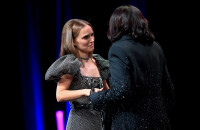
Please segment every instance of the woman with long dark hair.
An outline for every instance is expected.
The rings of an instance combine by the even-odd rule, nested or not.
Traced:
[[[108,39],[113,43],[109,50],[108,57],[110,67],[109,70],[110,73],[109,84],[110,89],[95,93],[90,95],[90,100],[93,105],[94,109],[106,110],[109,118],[111,119],[110,124],[112,130],[146,130],[144,129],[153,130],[169,130],[171,129],[169,117],[169,113],[174,103],[174,87],[167,69],[166,60],[161,46],[156,42],[153,33],[149,30],[148,22],[139,9],[131,5],[127,5],[116,8],[110,18],[108,34]]]

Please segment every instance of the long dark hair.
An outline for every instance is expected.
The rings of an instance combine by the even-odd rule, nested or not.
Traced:
[[[136,41],[144,43],[152,43],[152,42],[155,38],[153,34],[150,30],[148,26],[148,21],[143,15],[139,9],[134,6],[130,5],[122,5],[124,6],[120,6],[114,10],[113,14],[111,16],[109,23],[109,29],[107,34],[108,38],[112,43],[118,40],[124,35],[129,35]]]

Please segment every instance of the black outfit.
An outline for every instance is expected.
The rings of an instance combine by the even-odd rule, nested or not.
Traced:
[[[73,75],[73,79],[69,88],[69,90],[89,89],[98,88],[102,88],[103,86],[103,80],[107,79],[108,75],[108,69],[109,67],[108,60],[106,60],[99,55],[97,54],[93,54],[93,58],[95,59],[98,69],[100,73],[100,77],[95,77],[83,76],[80,71],[80,67],[82,63],[72,54],[68,54],[68,55],[63,56],[56,60],[48,69],[46,73],[45,78],[47,80],[53,80],[58,81],[62,75],[67,74]],[[99,111],[95,110],[92,109],[89,100],[89,98],[90,97],[86,96],[69,102],[71,107],[66,128],[66,130],[99,130],[103,129],[102,122],[102,117],[103,111]]]
[[[152,44],[145,44],[139,43],[134,41],[130,36],[126,35],[119,40],[113,43],[109,51],[108,56],[109,63],[110,67],[109,90],[106,90],[96,93],[90,95],[90,101],[92,102],[94,109],[99,109],[107,111],[108,117],[111,117],[111,130],[116,130],[170,130],[170,124],[169,120],[168,115],[171,105],[173,105],[174,91],[174,87],[171,81],[170,76],[167,69],[166,62],[163,52],[159,44],[154,41]]]

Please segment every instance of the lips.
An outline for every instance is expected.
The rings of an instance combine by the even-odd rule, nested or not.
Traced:
[[[94,44],[90,44],[89,47],[94,47]]]

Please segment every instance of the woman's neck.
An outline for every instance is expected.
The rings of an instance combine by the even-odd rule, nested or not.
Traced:
[[[79,52],[80,59],[83,61],[88,61],[90,58],[90,54],[88,53],[81,53]]]

